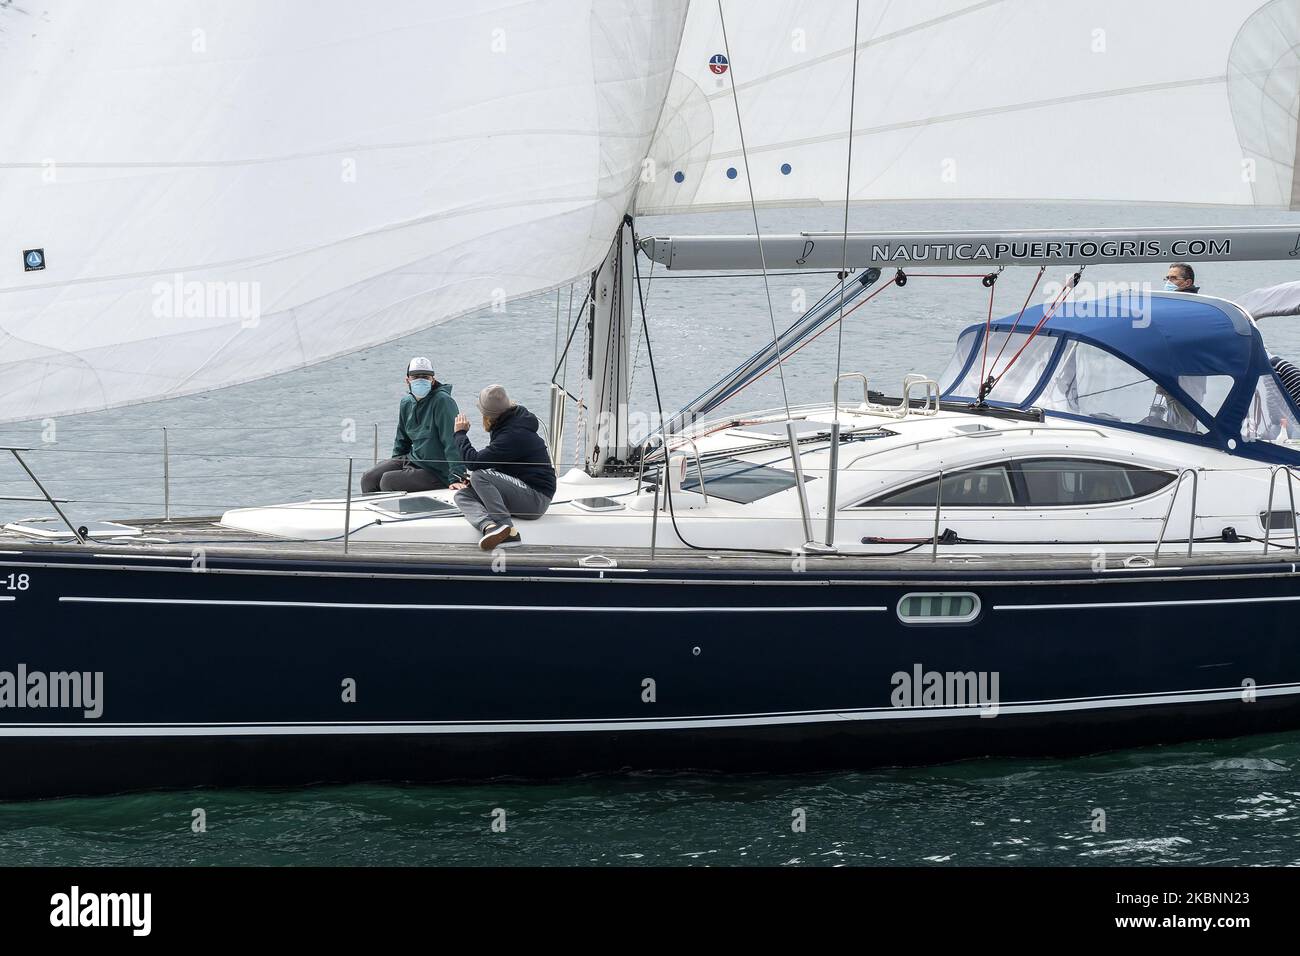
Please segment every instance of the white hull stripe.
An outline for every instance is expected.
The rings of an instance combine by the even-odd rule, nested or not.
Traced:
[[[626,606],[520,605],[367,603],[231,600],[61,596],[58,601],[66,603],[124,604],[306,608],[379,610],[441,611],[561,612],[566,613],[711,613],[884,612],[888,608],[881,606],[723,606],[680,606],[664,607],[640,605]]]
[[[1078,603],[994,605],[994,610],[1001,611],[1034,610],[1071,610],[1154,607],[1205,606],[1239,604],[1300,602],[1300,595],[1237,598],[1199,599],[1156,601],[1112,602]]]
[[[852,721],[951,718],[989,719],[986,707],[881,708],[830,712],[718,717],[552,721],[347,723],[341,722],[289,723],[214,723],[98,724],[89,721],[75,724],[0,724],[0,737],[117,737],[391,735],[616,732],[639,730],[704,730],[717,728],[758,727]],[[1148,707],[1169,704],[1241,701],[1242,691],[1238,688],[1220,690],[1037,703],[999,705],[995,717]],[[1300,684],[1255,688],[1255,697],[1300,696]]]

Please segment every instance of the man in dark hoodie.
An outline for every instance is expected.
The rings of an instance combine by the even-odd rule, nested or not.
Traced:
[[[538,434],[539,420],[525,408],[512,402],[501,385],[493,385],[481,391],[478,404],[490,442],[483,450],[476,450],[468,437],[470,422],[463,414],[455,420],[455,439],[469,475],[468,480],[451,485],[456,491],[455,501],[464,516],[481,534],[479,545],[484,550],[519,544],[522,539],[512,523],[512,518],[537,519],[545,513],[556,490],[556,477],[545,442]]]
[[[408,392],[401,400],[392,457],[379,463],[363,475],[361,481],[361,493],[392,492],[414,492],[448,488],[452,481],[464,473],[452,428],[459,409],[451,396],[451,386],[436,380],[430,360],[426,357],[415,357],[408,365],[406,379]]]

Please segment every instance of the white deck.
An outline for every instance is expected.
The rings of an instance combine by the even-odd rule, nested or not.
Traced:
[[[834,546],[842,554],[891,554],[934,535],[935,508],[858,507],[863,501],[936,474],[1014,459],[1060,457],[1135,464],[1171,472],[1202,468],[1196,491],[1195,537],[1212,537],[1231,526],[1244,536],[1261,537],[1271,466],[1175,440],[1050,417],[1043,423],[957,411],[893,418],[880,413],[840,409],[841,437]],[[654,488],[631,478],[594,478],[572,470],[561,477],[552,506],[542,519],[517,523],[527,545],[579,548],[649,548],[653,534],[658,549],[760,550],[797,551],[805,544],[798,494],[794,487],[745,504],[683,490],[673,491],[671,512],[662,498],[656,522]],[[1143,497],[1105,505],[1041,508],[1015,507],[940,509],[938,526],[974,543],[972,553],[1088,553],[1103,543],[1155,542],[1169,509],[1174,485]],[[398,498],[429,498],[451,503],[453,492],[357,496],[350,501],[350,541],[473,544],[479,535],[457,512],[397,517],[390,513]],[[342,539],[349,502],[339,498],[231,510],[221,518],[224,528],[286,540],[323,541]],[[745,427],[778,418],[715,423],[697,428],[696,443],[705,462],[726,457],[791,471],[791,453],[785,439],[766,439]],[[824,437],[799,444],[814,540],[825,541],[830,444]],[[1190,479],[1183,482],[1170,518],[1165,548],[1186,541],[1192,499]],[[573,502],[598,497],[616,499],[622,510],[592,513]],[[1233,545],[1209,541],[1196,546],[1196,551],[1260,551],[1261,544]],[[832,407],[800,408],[795,417],[809,421],[831,422]],[[1287,508],[1286,476],[1278,477],[1273,511]],[[694,450],[688,444],[679,451],[694,476]],[[1273,540],[1289,540],[1291,531],[1273,530]],[[865,438],[884,429],[891,435]],[[863,538],[890,539],[865,544]]]

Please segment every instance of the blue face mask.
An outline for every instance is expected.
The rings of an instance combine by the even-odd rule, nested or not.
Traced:
[[[1171,292],[1178,291],[1178,287],[1172,282],[1166,281],[1163,287],[1164,291]]]
[[[426,379],[415,379],[410,384],[410,390],[413,396],[418,400],[428,396],[432,388],[432,383]]]

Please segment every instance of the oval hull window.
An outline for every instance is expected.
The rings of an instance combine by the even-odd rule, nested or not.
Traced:
[[[972,622],[980,615],[981,603],[976,594],[969,592],[913,592],[905,595],[898,601],[897,614],[902,622],[908,624],[963,624]]]

